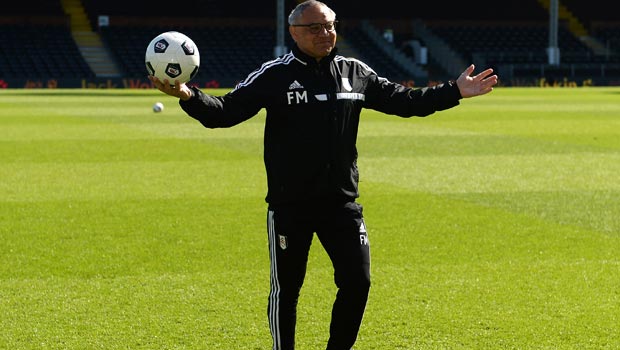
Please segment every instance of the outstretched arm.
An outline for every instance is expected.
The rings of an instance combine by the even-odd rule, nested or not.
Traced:
[[[493,69],[489,68],[474,76],[471,75],[476,67],[472,64],[460,75],[456,82],[462,97],[465,98],[477,96],[489,93],[493,90],[493,86],[497,84],[498,80],[497,75],[490,75],[493,73]]]
[[[254,98],[252,92],[244,94],[237,90],[237,94],[229,93],[223,96],[216,96],[207,94],[195,87],[190,87],[176,80],[172,86],[167,79],[161,80],[155,77],[149,76],[149,78],[155,87],[166,94],[180,99],[179,104],[188,115],[197,120],[207,128],[222,128],[234,126],[256,115],[263,105],[255,101],[261,101]]]

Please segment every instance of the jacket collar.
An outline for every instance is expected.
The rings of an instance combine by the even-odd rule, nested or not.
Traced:
[[[333,60],[337,53],[337,49],[335,46],[332,50],[329,55],[323,58],[317,63],[316,59],[304,53],[299,49],[297,45],[295,45],[292,50],[292,52],[296,60],[305,65],[311,67],[319,65],[327,65]]]

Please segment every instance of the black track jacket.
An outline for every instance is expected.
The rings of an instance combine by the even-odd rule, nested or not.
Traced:
[[[195,96],[187,101],[180,101],[180,105],[185,112],[208,128],[221,128],[234,126],[254,116],[264,107],[267,113],[264,134],[264,158],[268,182],[267,202],[273,205],[297,202],[340,201],[353,200],[359,196],[356,141],[361,109],[366,108],[403,117],[424,116],[458,105],[461,97],[457,86],[452,82],[431,87],[418,89],[408,88],[380,77],[362,61],[337,55],[335,50],[319,62],[295,48],[290,53],[265,63],[224,96],[213,96],[205,94],[193,87]]]

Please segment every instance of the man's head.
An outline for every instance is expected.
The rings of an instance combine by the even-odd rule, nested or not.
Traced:
[[[310,56],[318,60],[330,54],[336,43],[336,13],[325,4],[319,1],[313,0],[309,0],[299,4],[293,9],[288,18],[289,26],[289,31],[293,39],[301,51]]]

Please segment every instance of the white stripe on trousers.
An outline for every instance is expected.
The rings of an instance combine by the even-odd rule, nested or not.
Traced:
[[[271,333],[273,340],[273,350],[280,350],[281,348],[280,328],[279,321],[279,298],[280,288],[277,269],[277,257],[276,253],[277,249],[277,243],[275,229],[275,224],[273,218],[274,212],[271,210],[268,211],[268,221],[267,223],[268,229],[270,259],[270,267],[271,271],[270,280],[271,280],[269,300],[269,307],[268,314]]]

